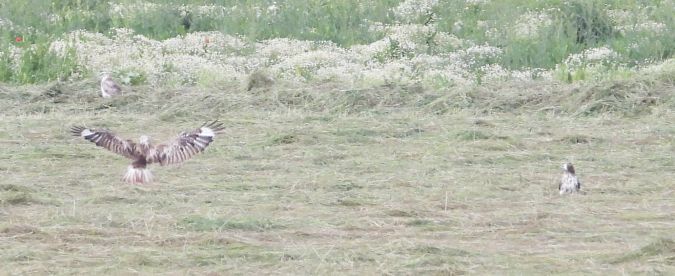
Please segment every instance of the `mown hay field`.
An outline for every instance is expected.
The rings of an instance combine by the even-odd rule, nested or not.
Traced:
[[[192,0],[97,1],[89,0],[0,1],[0,275],[84,274],[89,275],[267,275],[372,275],[649,274],[675,275],[675,61],[674,0],[645,1],[395,0],[346,1]],[[127,185],[120,180],[130,162],[69,133],[73,125],[109,129],[131,140],[147,134],[159,143],[216,118],[227,128],[205,152],[177,167],[152,167],[156,182],[144,185]],[[582,193],[560,196],[556,188],[565,162],[573,162],[582,183]],[[99,75],[107,72],[122,86],[123,94],[106,100],[100,96]]]
[[[306,87],[278,87],[249,91],[224,87],[184,89],[137,88],[111,100],[99,98],[95,81],[71,85],[3,87],[0,132],[0,262],[6,274],[395,274],[671,274],[675,272],[674,130],[673,82],[611,82],[596,86],[544,85],[528,84],[439,93],[414,86],[385,86],[359,91],[343,90],[329,85]],[[204,153],[182,165],[173,167],[153,167],[155,182],[149,185],[128,185],[119,181],[129,161],[68,133],[68,128],[75,124],[109,128],[132,140],[145,133],[162,142],[209,119],[221,119],[227,129]],[[561,196],[556,191],[563,161],[575,163],[584,193]]]

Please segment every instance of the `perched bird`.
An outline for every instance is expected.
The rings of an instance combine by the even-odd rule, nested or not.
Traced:
[[[145,167],[149,164],[158,163],[163,166],[171,164],[181,163],[189,159],[198,153],[202,152],[214,139],[217,133],[221,133],[224,128],[217,120],[209,123],[205,123],[200,127],[192,131],[187,132],[183,132],[173,141],[169,143],[154,145],[150,142],[150,137],[144,135],[140,137],[139,143],[124,139],[107,130],[100,130],[92,129],[81,126],[75,126],[71,128],[72,135],[81,137],[113,152],[128,158],[134,160],[128,167],[123,179],[126,183],[139,184],[148,183],[152,182],[152,173]]]
[[[571,193],[579,191],[581,187],[581,183],[575,174],[574,166],[570,163],[565,163],[562,167],[563,171],[564,171],[561,179],[559,185],[559,191],[561,195],[567,193]]]
[[[193,21],[192,19],[192,15],[190,11],[181,11],[180,16],[181,14],[181,24],[183,27],[185,32],[187,32],[189,31]]]
[[[111,77],[109,73],[104,72],[100,74],[102,78],[100,82],[101,94],[103,98],[108,98],[121,94],[122,91],[120,87]]]
[[[256,71],[252,73],[252,74],[248,76],[247,85],[247,91],[250,91],[255,88],[266,87],[268,87],[274,84],[274,80],[267,72],[260,70],[261,71]]]

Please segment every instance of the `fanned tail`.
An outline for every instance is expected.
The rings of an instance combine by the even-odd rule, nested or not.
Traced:
[[[153,176],[149,169],[143,168],[134,168],[131,164],[127,169],[127,170],[123,178],[124,181],[131,184],[147,184],[153,182]]]

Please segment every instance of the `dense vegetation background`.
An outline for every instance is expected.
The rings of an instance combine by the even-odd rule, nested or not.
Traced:
[[[28,5],[23,1],[3,1],[0,5],[0,66],[0,82],[33,83],[66,78],[76,79],[110,70],[136,84],[150,80],[154,84],[187,84],[212,80],[199,68],[217,65],[242,75],[287,63],[285,69],[272,68],[268,73],[276,77],[297,77],[303,81],[336,78],[359,78],[348,68],[354,64],[375,71],[387,70],[387,65],[398,64],[405,73],[404,79],[423,80],[434,85],[473,84],[493,79],[548,78],[568,81],[629,75],[641,68],[671,59],[675,48],[675,6],[671,0],[655,1],[516,1],[436,1],[432,0],[406,1],[383,0],[371,1],[197,1],[193,0],[155,1],[30,0]],[[190,68],[184,68],[185,60],[161,64],[160,70],[122,62],[115,63],[115,58],[106,55],[105,61],[94,61],[99,54],[95,45],[118,45],[108,50],[129,58],[128,47],[147,52],[156,46],[163,55],[181,55],[183,59],[207,58],[209,63],[194,61]],[[324,56],[311,65],[297,57],[308,52],[322,52]],[[358,60],[327,64],[322,60],[341,59],[344,53]],[[243,65],[231,56],[260,60],[254,64]],[[158,78],[160,74],[180,71],[181,76]],[[260,54],[276,42],[273,55]],[[339,69],[329,75],[318,71],[327,68]],[[167,41],[180,42],[180,47],[170,47]],[[138,59],[151,57],[137,54]],[[279,45],[279,39],[290,39]],[[303,49],[302,54],[291,49]]]

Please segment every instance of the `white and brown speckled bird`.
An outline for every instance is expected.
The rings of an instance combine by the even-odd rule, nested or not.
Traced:
[[[217,133],[221,133],[224,128],[217,120],[209,123],[205,123],[200,127],[194,130],[187,132],[183,132],[173,141],[169,143],[154,145],[150,142],[150,138],[144,135],[140,137],[139,143],[124,139],[107,130],[100,130],[92,129],[81,126],[75,126],[70,129],[74,136],[79,136],[113,152],[133,160],[132,164],[128,166],[126,173],[123,178],[124,182],[135,184],[142,184],[152,182],[152,173],[145,167],[149,164],[158,163],[162,166],[181,163],[191,158],[195,155],[203,151],[214,139]]]
[[[579,192],[581,188],[581,183],[578,179],[576,175],[574,166],[570,163],[566,163],[562,165],[563,174],[559,184],[559,191],[561,195],[567,193],[572,193]]]
[[[122,93],[122,89],[121,88],[112,78],[109,73],[105,72],[102,72],[101,75],[100,87],[101,91],[101,96],[104,98],[109,98],[115,96],[116,96]]]

